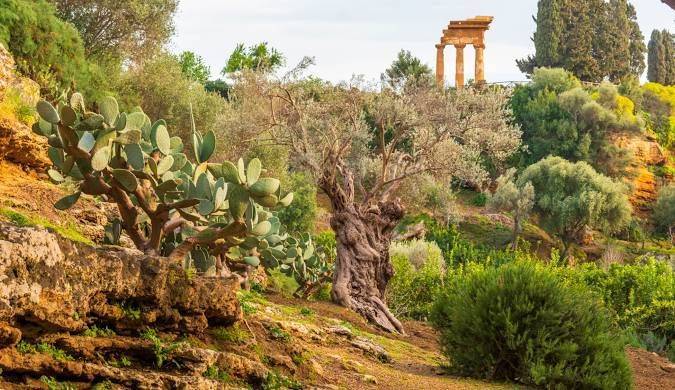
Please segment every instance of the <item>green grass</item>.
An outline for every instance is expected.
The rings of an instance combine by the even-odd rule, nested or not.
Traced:
[[[67,239],[89,245],[93,245],[92,241],[83,235],[76,225],[71,222],[67,222],[64,226],[58,225],[51,221],[43,217],[23,214],[7,207],[0,207],[0,216],[4,217],[12,224],[22,227],[43,227],[51,230]]]
[[[215,366],[209,366],[203,376],[210,379],[226,383],[231,382],[231,378],[228,372],[224,371]]]

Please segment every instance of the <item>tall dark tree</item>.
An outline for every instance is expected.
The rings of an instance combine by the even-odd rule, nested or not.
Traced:
[[[617,82],[626,77],[631,73],[631,56],[630,47],[631,43],[630,39],[631,25],[628,13],[628,4],[626,0],[610,0],[607,4],[607,13],[605,21],[611,21],[611,23],[602,23],[601,34],[605,35],[600,41],[605,59],[602,63],[606,73],[611,81]]]
[[[563,0],[540,0],[539,3],[537,16],[535,20],[537,27],[533,37],[536,51],[535,57],[536,63],[540,66],[553,67],[557,67],[561,65],[561,52],[563,36],[564,22],[562,18],[561,11]]]
[[[630,62],[631,74],[638,77],[645,71],[645,55],[647,51],[647,48],[645,44],[645,38],[639,27],[637,20],[637,14],[633,5],[629,3],[627,9],[630,28]]]
[[[598,10],[598,5],[603,3],[602,0],[565,0],[561,13],[563,17],[565,35],[562,41],[564,45],[561,50],[563,59],[562,64],[565,69],[570,71],[582,81],[600,81],[603,75],[603,71],[594,49],[600,47],[597,40],[600,36],[596,21],[599,12],[604,13],[602,9]]]
[[[663,81],[663,85],[675,85],[675,36],[667,30],[663,30],[661,33],[661,37],[664,50],[665,65]]]
[[[649,81],[664,84],[666,77],[666,67],[665,48],[663,44],[663,40],[661,36],[661,32],[658,30],[653,30],[650,39],[648,46],[648,72],[647,77]]]
[[[536,21],[537,26],[533,38],[535,46],[535,55],[517,61],[518,67],[524,72],[529,74],[537,67],[562,67],[572,72],[581,80],[598,82],[606,77],[618,81],[630,75],[639,76],[644,68],[644,45],[642,35],[636,22],[635,9],[625,0],[547,0],[539,0]]]

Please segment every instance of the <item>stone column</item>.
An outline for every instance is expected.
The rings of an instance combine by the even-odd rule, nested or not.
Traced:
[[[485,83],[484,66],[484,51],[485,45],[481,44],[479,45],[474,45],[475,51],[475,78],[476,84],[481,84]]]
[[[466,44],[455,45],[456,51],[456,68],[455,72],[456,88],[461,89],[464,85],[464,64],[463,51]]]
[[[444,49],[445,45],[441,44],[435,45],[437,49],[436,68],[436,81],[438,85],[442,86],[444,83]]]

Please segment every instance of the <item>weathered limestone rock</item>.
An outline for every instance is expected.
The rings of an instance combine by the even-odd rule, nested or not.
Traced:
[[[658,143],[654,140],[639,134],[618,134],[611,139],[612,143],[618,147],[630,151],[632,155],[632,162],[629,168],[632,178],[630,182],[632,189],[630,200],[634,207],[637,211],[646,212],[650,210],[653,203],[656,199],[658,191],[663,183],[659,183],[654,173],[650,171],[649,167],[663,166],[668,164],[668,158]]]
[[[47,155],[47,138],[36,136],[27,125],[20,122],[15,118],[5,117],[0,117],[0,160],[5,159],[21,165],[41,170],[51,165]],[[0,102],[9,94],[15,94],[26,106],[34,106],[39,98],[39,87],[34,81],[18,76],[15,71],[15,63],[10,53],[0,43]]]
[[[178,263],[171,263],[165,258],[145,255],[136,250],[116,247],[97,248],[69,241],[44,229],[17,227],[0,222],[0,322],[38,325],[41,329],[61,331],[79,331],[92,322],[108,324],[118,330],[128,326],[137,329],[145,325],[159,329],[200,333],[210,324],[228,325],[242,317],[236,296],[237,279],[189,277]],[[140,316],[129,315],[130,309],[140,310]]]

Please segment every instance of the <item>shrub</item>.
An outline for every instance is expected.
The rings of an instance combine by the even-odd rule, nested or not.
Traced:
[[[408,243],[393,243],[390,249],[391,260],[394,268],[394,275],[388,285],[386,295],[388,305],[394,315],[411,318],[424,320],[429,317],[434,300],[440,291],[443,284],[445,269],[441,251],[435,243],[415,240]]]
[[[54,97],[58,95],[59,90],[70,87],[72,83],[76,83],[78,88],[89,91],[97,71],[96,66],[86,61],[84,46],[77,31],[72,25],[61,20],[55,15],[55,7],[47,0],[0,0],[0,42],[7,47],[14,57],[19,71],[37,82],[41,87],[43,95]]]
[[[671,239],[675,239],[675,184],[672,184],[663,188],[659,191],[657,200],[654,206],[653,218],[657,225],[667,231],[671,237]]]
[[[608,233],[617,232],[629,224],[631,215],[631,207],[622,184],[596,172],[591,166],[584,162],[572,163],[559,157],[549,157],[526,168],[518,178],[517,185],[522,186],[531,181],[535,192],[534,212],[538,214],[542,227],[562,240],[564,249],[562,258],[566,258],[572,242],[578,239],[584,228],[601,229]]]
[[[621,344],[613,334],[605,309],[588,289],[578,284],[566,283],[556,274],[555,270],[531,261],[519,261],[496,268],[472,266],[457,274],[436,302],[433,311],[433,321],[441,333],[441,344],[445,353],[450,359],[451,369],[462,374],[491,379],[508,380],[553,388],[603,388],[610,389],[631,388],[631,372]]]
[[[317,212],[317,203],[316,199],[317,193],[317,188],[314,184],[313,179],[308,173],[300,172],[296,172],[289,175],[287,187],[292,189],[294,193],[294,202],[287,207],[279,211],[277,215],[282,224],[292,233],[305,232],[312,232],[314,229],[314,222]]]
[[[632,265],[611,264],[607,269],[603,269],[593,264],[584,264],[567,270],[569,278],[583,283],[598,294],[613,314],[618,325],[626,329],[632,329],[641,334],[652,332],[666,337],[669,342],[675,339],[675,274],[670,266],[665,263],[651,259],[645,263]]]

